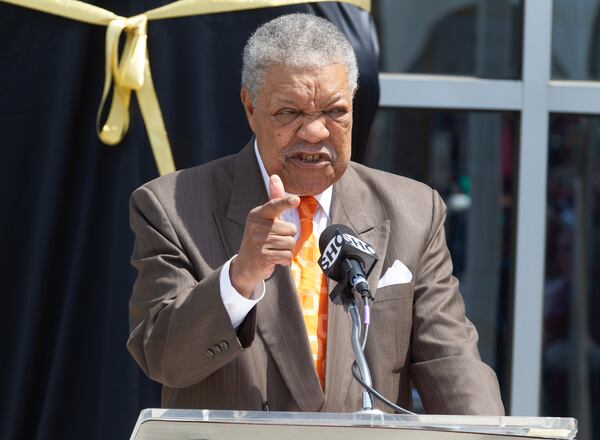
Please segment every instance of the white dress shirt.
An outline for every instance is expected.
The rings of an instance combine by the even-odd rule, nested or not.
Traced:
[[[264,297],[265,291],[265,286],[263,281],[257,285],[250,299],[243,296],[233,287],[229,273],[230,264],[235,256],[224,264],[223,268],[220,274],[220,292],[223,303],[228,313],[234,328],[239,326],[253,307]],[[330,212],[332,196],[332,187],[330,186],[321,193],[314,196],[317,200],[319,204],[313,219],[313,233],[318,241],[321,233],[330,223]],[[300,233],[300,221],[297,209],[289,209],[280,216],[282,220],[295,224],[297,227],[296,241]],[[270,198],[269,183],[269,176],[265,168],[259,152],[257,143],[255,139],[254,146],[255,153],[267,192]]]

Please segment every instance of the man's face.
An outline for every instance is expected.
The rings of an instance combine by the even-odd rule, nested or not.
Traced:
[[[287,192],[301,195],[308,194],[313,195],[321,192],[340,178],[348,166],[351,154],[352,98],[353,91],[349,90],[345,66],[341,64],[335,64],[327,67],[315,69],[294,69],[279,65],[270,66],[265,73],[264,84],[256,98],[256,105],[253,105],[246,90],[242,89],[241,95],[249,123],[256,137],[260,154],[268,174],[276,174],[280,176]]]

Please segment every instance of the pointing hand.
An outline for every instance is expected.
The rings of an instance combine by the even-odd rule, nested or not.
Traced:
[[[272,275],[276,264],[288,265],[292,262],[295,243],[296,226],[278,218],[284,211],[297,207],[300,201],[299,197],[295,195],[286,196],[283,184],[279,176],[273,175],[269,179],[270,200],[266,203],[251,210],[247,217],[242,241],[239,252],[230,265],[230,277],[233,287],[245,297],[250,298],[257,284]]]

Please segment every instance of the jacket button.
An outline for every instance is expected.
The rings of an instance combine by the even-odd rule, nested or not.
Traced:
[[[215,345],[213,348],[214,352],[217,353],[221,353],[222,351],[222,347],[221,349],[220,345]]]
[[[223,352],[227,351],[229,347],[229,344],[224,340],[222,340],[219,344],[220,347]]]
[[[214,358],[215,356],[215,352],[213,350],[209,349],[208,349],[206,353],[206,356],[209,358]]]

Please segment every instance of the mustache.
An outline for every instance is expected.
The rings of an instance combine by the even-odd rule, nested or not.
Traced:
[[[332,163],[336,163],[338,156],[336,151],[330,144],[326,143],[320,143],[314,144],[302,142],[290,146],[283,151],[282,154],[285,159],[300,153],[314,154],[323,153],[325,149],[330,158]]]

